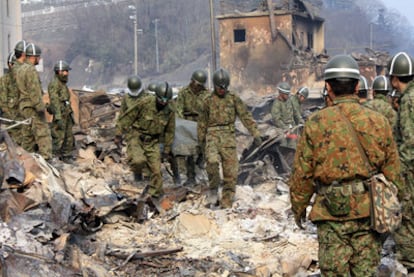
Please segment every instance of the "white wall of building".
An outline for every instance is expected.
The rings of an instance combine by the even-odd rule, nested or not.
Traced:
[[[0,76],[2,76],[4,71],[3,68],[6,68],[7,66],[6,62],[9,52],[13,50],[16,42],[22,39],[22,31],[21,8],[21,0],[0,0]]]

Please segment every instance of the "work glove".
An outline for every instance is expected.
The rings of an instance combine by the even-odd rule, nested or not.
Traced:
[[[260,136],[259,137],[255,137],[253,143],[254,147],[257,148],[260,146],[261,146],[261,145],[263,142]]]
[[[298,139],[298,135],[297,135],[293,133],[287,133],[286,136],[286,138],[294,140]]]
[[[55,109],[54,105],[48,104],[46,108],[48,113],[52,115],[56,114],[56,107]]]
[[[302,213],[298,215],[296,214],[294,214],[295,220],[296,225],[301,229],[305,229],[302,224],[306,221],[306,208]]]
[[[57,127],[58,130],[63,130],[64,128],[64,124],[63,120],[59,119],[60,120],[56,120],[55,123]]]

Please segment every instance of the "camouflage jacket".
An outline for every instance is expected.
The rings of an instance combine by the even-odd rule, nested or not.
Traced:
[[[414,167],[414,109],[413,111],[414,103],[414,81],[409,82],[400,99],[400,105],[397,120],[397,142],[401,159],[401,160],[406,167],[413,169]]]
[[[387,101],[386,96],[385,96],[381,94],[376,94],[373,100],[364,102],[364,106],[368,108],[378,112],[385,116],[394,130],[396,128],[397,118],[397,112],[392,108],[391,104]]]
[[[353,132],[348,126],[342,115],[349,119],[366,154],[370,163],[379,172],[383,173],[387,179],[395,183],[402,190],[402,181],[400,175],[400,165],[399,156],[390,125],[385,117],[378,113],[359,105],[357,96],[344,96],[335,98],[334,106],[325,108],[311,115],[305,125],[297,146],[292,175],[289,180],[292,210],[297,218],[305,211],[313,194],[318,193],[310,214],[310,220],[315,221],[326,220],[341,221],[368,217],[370,212],[368,192],[360,194],[351,194],[350,199],[351,211],[349,215],[338,218],[331,215],[323,204],[324,196],[319,193],[319,188],[328,186],[337,181],[340,185],[356,181],[362,181],[368,178],[372,169],[367,168],[353,137]]]
[[[34,109],[38,112],[41,112],[45,110],[45,105],[42,98],[43,94],[42,88],[39,76],[36,70],[35,66],[27,62],[26,62],[16,70],[16,83],[19,95],[19,99],[18,103],[20,112],[25,108],[29,107]]]
[[[55,75],[53,79],[48,86],[48,92],[50,100],[50,105],[55,108],[54,120],[61,120],[69,115],[73,112],[70,103],[70,93],[68,88],[66,84],[60,81],[56,75]]]
[[[291,97],[288,99],[292,102],[293,110],[293,116],[295,124],[295,125],[304,124],[304,120],[302,116],[302,109],[301,104],[297,95]]]
[[[247,107],[236,93],[230,91],[225,94],[225,97],[218,97],[216,93],[212,93],[205,97],[202,106],[199,117],[198,126],[197,125],[198,140],[201,145],[205,145],[205,141],[207,133],[214,128],[220,128],[227,129],[234,133],[236,117],[240,119],[243,124],[254,137],[259,137],[260,134],[257,128],[257,125],[250,111],[248,111]]]
[[[159,138],[164,144],[164,152],[170,152],[174,138],[175,130],[175,112],[169,103],[164,109],[158,111],[156,104],[156,97],[153,95],[144,95],[137,97],[133,97],[126,95],[123,100],[123,104],[121,110],[117,123],[117,132],[126,133],[134,132],[138,135],[140,134]]]
[[[203,90],[196,94],[191,90],[190,86],[186,86],[179,91],[178,96],[176,102],[176,108],[178,117],[189,120],[196,121],[198,120],[199,111],[202,104],[203,99],[209,94],[209,90]]]
[[[294,116],[294,109],[291,100],[289,99],[285,101],[282,101],[276,98],[273,104],[271,109],[271,113],[274,125],[278,128],[285,130],[286,130],[296,125],[295,123]]]
[[[3,112],[3,117],[14,120],[19,118],[18,109],[18,104],[19,94],[16,86],[15,75],[14,73],[17,69],[20,64],[16,63],[7,74],[4,75],[0,80],[0,108]]]

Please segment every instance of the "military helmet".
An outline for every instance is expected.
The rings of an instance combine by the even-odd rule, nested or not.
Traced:
[[[141,78],[137,75],[133,75],[129,77],[128,78],[127,82],[127,86],[131,91],[135,91],[141,89],[142,85],[142,83]]]
[[[67,62],[63,60],[58,60],[54,66],[54,70],[55,72],[58,71],[67,71],[71,70],[71,68]]]
[[[207,73],[203,70],[195,70],[192,75],[191,80],[196,82],[197,84],[205,86],[207,79]]]
[[[29,43],[25,49],[26,55],[27,56],[39,56],[41,55],[41,51],[40,47],[36,45],[33,43]]]
[[[151,82],[147,87],[148,90],[154,92],[156,92],[157,84],[156,82]]]
[[[163,102],[167,102],[168,100],[172,99],[173,93],[171,86],[167,83],[169,82],[163,82],[159,84],[158,84],[155,92],[158,99],[159,99]]]
[[[230,76],[228,72],[224,69],[220,68],[221,69],[216,70],[213,75],[213,82],[214,86],[217,86],[223,89],[227,89],[230,83]]]
[[[15,46],[14,51],[17,53],[24,53],[26,48],[27,44],[25,40],[21,40],[17,42]]]
[[[7,63],[12,65],[16,62],[16,58],[15,53],[14,51],[11,51],[8,56],[7,61]]]
[[[359,89],[360,91],[367,90],[369,89],[368,82],[366,78],[362,75],[360,75],[359,82]]]
[[[408,53],[402,52],[400,52],[393,56],[393,57],[388,63],[388,67],[387,65],[389,75],[394,76],[399,76],[401,77],[414,75],[414,69],[413,67],[414,63],[412,57],[407,54]]]
[[[378,75],[374,80],[372,86],[373,91],[388,92],[390,91],[391,87],[389,79],[383,75]]]
[[[277,89],[280,91],[278,92],[289,95],[290,93],[291,88],[289,84],[286,82],[281,82],[277,85]]]
[[[305,99],[308,98],[309,94],[309,89],[306,87],[300,87],[298,91],[297,92],[298,94],[303,96]]]
[[[330,59],[327,64],[324,71],[324,80],[334,79],[339,78],[346,78],[355,79],[359,80],[360,73],[358,64],[351,56],[347,55],[338,55]]]

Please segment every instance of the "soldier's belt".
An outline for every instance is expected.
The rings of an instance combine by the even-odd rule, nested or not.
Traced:
[[[348,182],[340,183],[335,182],[334,184],[326,185],[318,184],[317,187],[317,193],[321,195],[324,195],[331,186],[339,187],[343,188],[344,192],[344,194],[346,194],[345,192],[347,192],[355,194],[361,194],[366,192],[367,190],[365,185],[363,181],[359,180],[357,181],[352,181]]]
[[[217,126],[211,126],[207,128],[208,131],[225,130],[233,131],[235,130],[234,126],[230,125],[219,125]]]
[[[147,143],[151,142],[155,140],[158,140],[159,136],[160,135],[148,135],[142,134],[138,136],[140,137],[139,138],[142,142]]]

